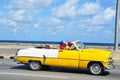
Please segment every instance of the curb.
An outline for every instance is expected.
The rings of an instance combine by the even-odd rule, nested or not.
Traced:
[[[0,56],[0,59],[14,59],[14,56]]]
[[[15,54],[12,54],[0,53],[0,59],[14,59],[15,58]]]

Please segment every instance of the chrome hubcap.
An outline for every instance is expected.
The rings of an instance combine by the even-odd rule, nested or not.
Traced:
[[[32,62],[31,67],[34,69],[38,69],[39,67],[39,62]]]
[[[99,72],[100,71],[100,67],[98,65],[94,65],[92,69],[95,73]]]
[[[91,67],[91,72],[94,74],[100,74],[102,70],[100,65],[98,64],[93,64]]]

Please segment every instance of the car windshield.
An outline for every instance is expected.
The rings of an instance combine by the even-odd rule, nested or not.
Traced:
[[[79,49],[84,49],[85,47],[85,45],[80,41],[78,41],[75,43]]]

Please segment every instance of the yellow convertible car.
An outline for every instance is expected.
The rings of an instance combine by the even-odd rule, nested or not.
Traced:
[[[68,50],[52,49],[47,49],[43,47],[37,48],[33,48],[19,49],[16,53],[15,59],[18,63],[29,64],[30,69],[35,70],[39,70],[43,68],[45,66],[53,66],[69,68],[78,68],[89,69],[90,73],[93,74],[97,75],[102,74],[105,69],[109,70],[115,68],[114,61],[113,61],[111,52],[106,50],[91,49],[85,48],[84,44],[80,41],[74,41],[72,42],[74,47],[76,48],[72,50]]]

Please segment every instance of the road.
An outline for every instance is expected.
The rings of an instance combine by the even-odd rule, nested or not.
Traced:
[[[50,67],[51,70],[33,71],[29,70],[28,66],[26,66],[22,64],[16,64],[18,63],[11,61],[13,60],[5,59],[0,59],[0,80],[120,80],[120,66],[116,66],[116,69],[111,70],[110,72],[106,71],[105,71],[103,75],[100,76],[90,75],[88,71],[87,70],[77,69],[68,69],[64,68]]]
[[[0,53],[11,54],[15,54],[17,50],[18,49],[10,49],[0,48]]]

